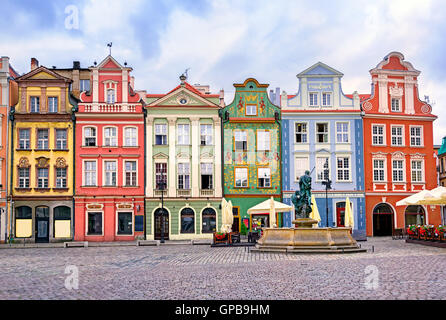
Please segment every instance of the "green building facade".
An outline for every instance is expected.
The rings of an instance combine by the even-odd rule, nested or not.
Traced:
[[[282,197],[281,180],[281,109],[270,101],[267,92],[268,84],[261,84],[253,78],[249,78],[242,84],[233,84],[236,90],[233,102],[222,109],[220,113],[223,120],[223,189],[224,197],[232,202],[234,219],[233,230],[242,232],[246,229],[251,230],[253,222],[257,222],[264,226],[269,226],[269,211],[262,215],[255,215],[251,217],[247,214],[248,209],[272,197],[277,201],[281,201]],[[281,215],[277,220],[281,227]]]

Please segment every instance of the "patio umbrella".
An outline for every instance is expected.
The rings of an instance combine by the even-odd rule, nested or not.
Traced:
[[[275,202],[273,197],[271,197],[270,202],[270,209],[269,213],[270,217],[270,227],[275,228],[277,227],[276,222],[276,212],[274,202]]]
[[[351,227],[353,230],[354,226],[354,219],[350,201],[348,196],[346,199],[345,207],[344,222],[345,227]]]
[[[318,221],[318,223],[321,221],[320,215],[318,209],[314,195],[311,196],[311,202],[312,204],[311,209],[312,207],[312,211],[310,214],[310,218]],[[318,227],[318,224],[314,224],[313,223],[313,227],[316,228]]]
[[[401,200],[396,203],[397,206],[420,205],[427,204],[440,204],[441,200],[441,199],[435,196],[432,191],[427,190],[423,190],[406,198],[405,198]],[[443,204],[446,204],[446,198],[444,201],[443,199]],[[442,191],[438,191],[439,195]]]
[[[220,229],[222,233],[228,233],[232,231],[232,222],[233,218],[232,211],[232,202],[231,204],[227,202],[225,198],[223,198],[222,201],[222,224],[221,229]]]
[[[282,212],[289,212],[294,210],[294,207],[285,204],[274,200],[272,196],[271,199],[266,200],[250,208],[247,212],[249,215],[256,214],[270,214],[270,226],[273,226],[273,224],[276,224],[275,214],[271,216],[271,211],[273,207],[275,213]],[[273,201],[273,204],[270,202]]]

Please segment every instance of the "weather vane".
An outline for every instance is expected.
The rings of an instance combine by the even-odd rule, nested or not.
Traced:
[[[111,55],[111,54],[112,42],[108,43],[107,46],[109,47],[110,57]]]

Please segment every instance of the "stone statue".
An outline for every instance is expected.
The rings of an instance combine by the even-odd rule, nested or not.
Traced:
[[[295,210],[295,215],[296,219],[301,218],[309,218],[309,214],[312,212],[311,203],[311,183],[312,179],[310,175],[310,171],[306,170],[304,175],[300,177],[299,182],[299,186],[300,190],[295,192],[291,199],[292,203],[294,204]]]

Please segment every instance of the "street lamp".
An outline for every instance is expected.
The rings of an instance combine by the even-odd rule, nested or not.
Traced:
[[[328,160],[327,158],[325,165],[324,176],[325,174],[325,181],[322,181],[322,184],[325,185],[326,199],[326,226],[328,229],[328,219],[329,215],[328,204],[328,190],[331,189],[331,185],[332,181],[329,179]]]
[[[161,173],[160,182],[157,183],[158,190],[162,191],[161,192],[161,222],[160,220],[161,226],[161,236],[160,243],[165,243],[164,235],[165,231],[164,218],[164,208],[163,197],[166,184],[164,180],[164,175],[165,174]]]

